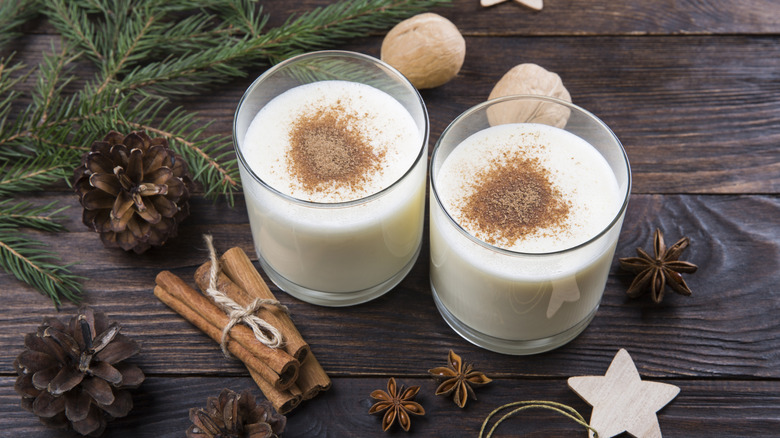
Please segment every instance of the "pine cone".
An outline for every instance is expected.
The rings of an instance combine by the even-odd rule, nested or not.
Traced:
[[[91,151],[83,156],[81,166],[75,170],[75,189],[84,208],[83,223],[100,234],[103,244],[108,247],[120,247],[127,251],[132,250],[139,254],[154,246],[160,246],[177,234],[178,224],[189,215],[189,199],[192,183],[185,161],[169,147],[165,138],[150,138],[145,132],[132,132],[126,136],[112,130],[102,141],[92,143]]]
[[[243,391],[240,395],[229,389],[223,389],[218,397],[208,397],[206,408],[192,408],[189,413],[190,419],[193,423],[186,432],[187,438],[272,438],[283,432],[286,425],[286,417],[278,413],[266,399],[256,404],[255,397],[248,391]]]
[[[34,413],[49,427],[71,427],[81,435],[98,436],[105,430],[108,419],[127,416],[132,407],[132,397],[126,389],[138,387],[146,377],[138,366],[119,363],[139,352],[139,347],[136,342],[119,333],[121,327],[115,322],[109,324],[106,315],[83,306],[76,316],[72,317],[67,325],[56,318],[45,318],[37,333],[28,333],[25,338],[25,349],[13,362],[19,376],[15,384],[15,391],[22,396],[22,407]]]

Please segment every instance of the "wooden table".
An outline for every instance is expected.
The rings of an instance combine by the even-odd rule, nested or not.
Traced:
[[[485,10],[477,0],[455,0],[454,7],[435,10],[458,25],[468,42],[465,64],[457,78],[442,87],[421,92],[431,117],[431,145],[457,114],[486,99],[495,82],[514,65],[531,61],[559,74],[576,102],[604,120],[624,143],[633,169],[633,190],[616,256],[632,256],[636,247],[650,248],[653,229],[660,227],[671,242],[686,234],[693,244],[684,256],[701,268],[687,280],[694,293],[690,298],[669,293],[661,305],[652,304],[647,296],[629,300],[624,293],[632,278],[614,263],[600,309],[588,329],[568,345],[545,354],[518,358],[485,351],[464,341],[445,324],[434,306],[429,286],[427,243],[412,273],[393,291],[367,304],[345,308],[320,308],[278,293],[333,381],[333,389],[291,412],[285,437],[383,437],[379,416],[368,415],[371,390],[385,387],[388,377],[422,388],[418,398],[428,415],[413,418],[412,435],[430,437],[475,437],[487,413],[506,402],[539,399],[568,403],[589,419],[591,408],[566,386],[568,376],[602,375],[619,348],[628,349],[644,379],[677,384],[682,393],[657,415],[665,437],[778,436],[780,429],[780,151],[780,4],[773,0],[632,0],[548,0],[540,13],[509,2]],[[105,437],[181,437],[189,424],[187,413],[224,388],[258,390],[241,364],[225,360],[216,345],[151,295],[155,274],[166,268],[188,280],[206,256],[200,235],[212,232],[219,251],[238,245],[254,256],[244,200],[239,194],[234,208],[196,196],[177,240],[141,256],[103,248],[97,237],[80,223],[80,209],[73,194],[64,187],[31,195],[35,202],[57,201],[68,205],[65,233],[39,235],[66,262],[78,262],[73,271],[85,276],[86,301],[122,324],[123,332],[143,342],[142,352],[135,360],[149,376],[134,394],[135,406],[129,416],[111,423]],[[23,336],[55,311],[48,299],[0,271],[3,304],[0,313],[0,437],[56,437],[73,435],[44,429],[33,415],[19,408],[12,362],[23,346]],[[436,386],[426,370],[443,364],[450,348],[495,379],[464,410],[433,394]],[[215,121],[211,133],[230,134],[235,105],[259,70],[201,97],[179,102]],[[525,414],[503,426],[498,436],[586,436],[579,426],[555,414],[540,411]],[[31,26],[18,45],[28,62],[36,62],[52,37],[50,28]],[[277,25],[290,14],[330,2],[263,2]],[[378,35],[338,47],[378,56],[382,38]],[[61,316],[75,313],[75,306],[65,305]]]

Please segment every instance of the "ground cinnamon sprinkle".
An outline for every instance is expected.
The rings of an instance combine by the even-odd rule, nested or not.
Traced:
[[[351,129],[357,120],[356,116],[346,112],[342,106],[335,105],[327,108],[318,109],[312,113],[300,116],[293,125],[290,134],[291,147],[288,153],[288,170],[294,178],[298,180],[307,191],[315,192],[337,188],[346,188],[359,191],[371,174],[381,171],[381,165],[384,152],[376,152],[369,142],[358,129]]]
[[[553,185],[550,180],[550,174],[536,158],[525,158],[514,154],[495,161],[484,171],[477,175],[473,192],[464,199],[461,222],[476,230],[479,238],[493,245],[511,246],[517,241],[545,230],[549,232],[563,231],[571,205]]]

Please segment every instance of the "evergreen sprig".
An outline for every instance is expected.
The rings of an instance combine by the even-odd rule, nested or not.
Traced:
[[[0,2],[0,48],[4,46],[15,38],[22,34],[18,30],[19,27],[34,17],[37,13],[37,0],[20,0],[16,1],[4,1]]]
[[[266,30],[269,16],[256,0],[19,0],[0,3],[0,48],[19,34],[18,28],[40,12],[61,37],[37,66],[28,69],[9,56],[0,59],[0,267],[42,291],[59,306],[62,298],[77,301],[81,291],[78,279],[40,241],[20,230],[63,231],[56,218],[61,210],[53,203],[39,208],[16,200],[19,194],[43,189],[68,180],[90,144],[111,130],[123,131],[140,130],[169,139],[170,144],[184,159],[208,199],[224,195],[231,205],[240,186],[237,163],[230,136],[208,134],[208,124],[198,115],[174,104],[177,97],[199,92],[287,58],[303,52],[331,48],[346,40],[385,31],[398,21],[451,0],[343,0],[292,16],[281,26]],[[35,79],[31,90],[21,90],[27,76]],[[88,77],[77,77],[76,67]]]
[[[69,206],[57,207],[56,202],[52,202],[42,206],[35,206],[26,201],[16,202],[11,198],[0,201],[0,226],[9,226],[24,227],[36,229],[43,231],[65,231],[64,226],[57,222],[64,217],[59,214]]]
[[[0,266],[20,280],[34,287],[51,298],[56,307],[60,306],[63,298],[75,302],[79,302],[81,298],[81,287],[80,282],[84,278],[71,273],[69,269],[71,265],[58,263],[57,254],[46,249],[46,244],[33,238],[20,234],[16,226],[0,224]]]
[[[10,164],[0,163],[0,196],[11,196],[18,193],[26,193],[39,190],[43,187],[59,182],[68,174],[72,173],[72,169],[61,155],[41,155],[14,161]],[[0,203],[0,215],[4,212]]]

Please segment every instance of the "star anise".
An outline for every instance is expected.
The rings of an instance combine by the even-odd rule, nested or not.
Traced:
[[[681,273],[693,273],[697,270],[697,266],[689,262],[679,260],[681,253],[688,247],[690,242],[686,236],[667,249],[664,242],[663,233],[657,228],[654,237],[654,258],[641,248],[637,248],[638,257],[620,258],[619,261],[621,268],[638,274],[627,291],[627,295],[633,298],[640,296],[649,288],[652,299],[655,303],[660,303],[663,299],[666,285],[679,294],[690,296],[692,292],[682,277]]]
[[[382,423],[383,432],[390,428],[397,418],[400,425],[405,431],[409,430],[411,423],[409,414],[420,415],[424,415],[426,410],[418,403],[412,400],[419,391],[420,386],[412,386],[405,390],[403,386],[397,387],[394,378],[390,378],[387,387],[387,392],[380,390],[373,391],[370,395],[373,399],[380,400],[369,409],[369,415],[386,411],[383,418]]]
[[[477,399],[472,386],[478,386],[486,384],[493,381],[482,373],[474,370],[471,364],[464,364],[460,356],[450,350],[448,356],[448,367],[437,367],[429,370],[430,373],[441,382],[436,391],[436,395],[448,396],[453,394],[454,402],[461,408],[465,407],[467,401],[469,396],[475,400]]]

